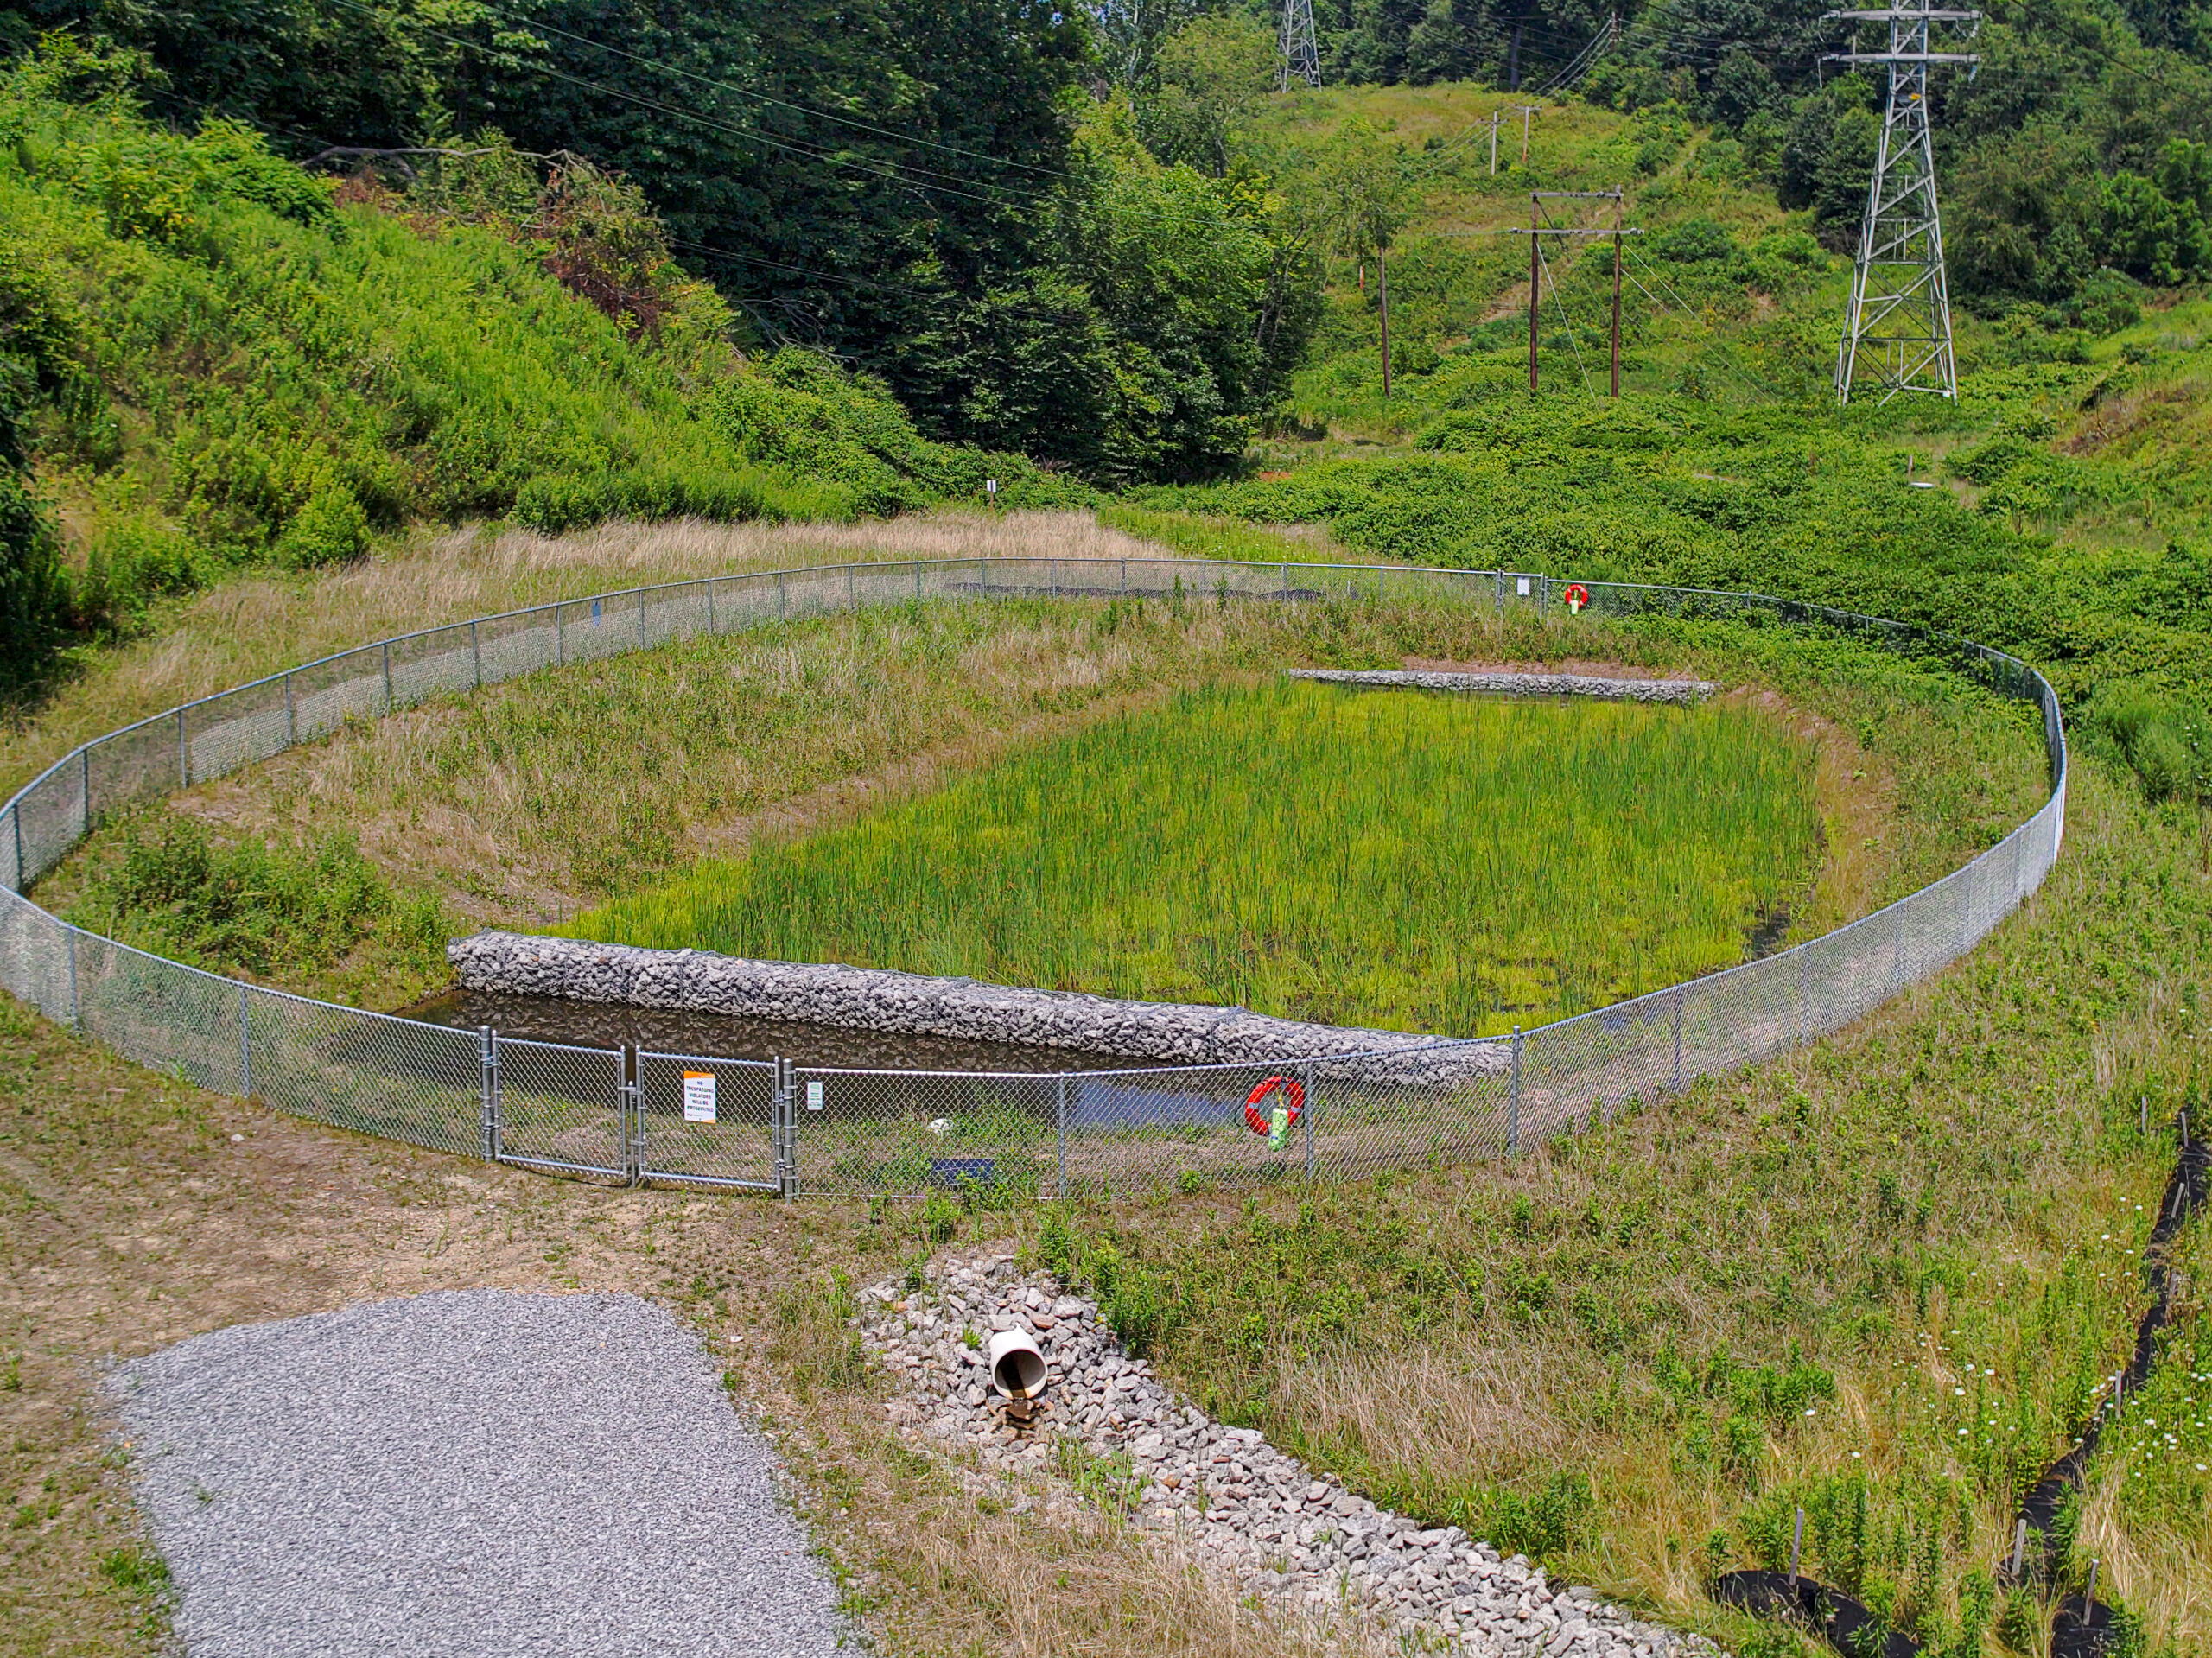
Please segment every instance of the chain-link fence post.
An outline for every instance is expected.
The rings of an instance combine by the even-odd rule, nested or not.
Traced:
[[[1516,1154],[1522,1100],[1523,1068],[1523,1036],[1522,1027],[1516,1025],[1512,1027],[1511,1047],[1511,1070],[1505,1153],[1509,1158]]]
[[[241,1083],[240,1098],[251,1099],[253,1094],[253,1083],[251,1045],[251,990],[247,984],[241,981],[238,986],[239,1064]]]
[[[1672,1026],[1672,1083],[1670,1092],[1679,1094],[1683,1089],[1683,1038],[1687,987],[1677,988],[1673,998]]]
[[[382,646],[382,671],[385,700],[385,711],[387,715],[393,711],[396,705],[394,695],[390,644],[387,640]]]
[[[479,624],[477,620],[472,619],[470,623],[470,649],[472,663],[472,683],[474,688],[480,689],[483,683]]]
[[[180,708],[176,721],[176,753],[180,789],[189,788],[191,782],[187,729],[187,710]]]
[[[1055,1196],[1064,1201],[1067,1195],[1067,1116],[1070,1079],[1065,1073],[1056,1078],[1056,1104],[1058,1155]]]
[[[779,1056],[775,1059],[772,1128],[775,1169],[779,1195],[788,1199],[798,1195],[798,1178],[796,1154],[796,1083],[794,1063],[786,1057]]]
[[[497,1040],[493,1028],[487,1025],[480,1026],[480,1141],[482,1156],[488,1161],[497,1161],[500,1156],[499,1074]]]
[[[1315,1069],[1309,1062],[1302,1069],[1302,1083],[1304,1093],[1303,1115],[1305,1133],[1306,1173],[1310,1183],[1316,1172],[1316,1151],[1314,1120],[1318,1108],[1318,1096],[1315,1090]]]
[[[73,926],[67,929],[70,1024],[72,1030],[81,1033],[83,1028],[82,1012],[79,989],[78,966],[78,930]]]
[[[626,1043],[621,1049],[619,1127],[623,1149],[623,1176],[626,1185],[641,1185],[644,1131],[641,1093],[638,1078],[638,1049]]]

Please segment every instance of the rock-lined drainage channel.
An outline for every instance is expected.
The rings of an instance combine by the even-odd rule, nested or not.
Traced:
[[[2116,1420],[2126,1398],[2148,1382],[2158,1360],[2158,1337],[2172,1320],[2175,1285],[2170,1251],[2185,1223],[2204,1206],[2212,1182],[2212,1141],[2193,1137],[2190,1116],[2184,1110],[2177,1121],[2179,1151],[2144,1250],[2142,1267],[2152,1300],[2139,1322],[2128,1363],[2113,1379],[2113,1392],[2092,1414],[2073,1445],[2028,1491],[2017,1515],[2014,1552],[1996,1572],[2000,1581],[2048,1591],[2063,1566],[2060,1516],[2069,1499],[2080,1492],[2104,1429]],[[1748,1571],[1724,1574],[1712,1585],[1715,1599],[1758,1613],[1797,1620],[1819,1632],[1847,1658],[1870,1658],[1866,1642],[1880,1623],[1864,1604],[1841,1591],[1793,1572]],[[2112,1606],[2095,1598],[2094,1562],[2082,1592],[2061,1596],[2051,1607],[2051,1658],[2101,1658],[2117,1628]],[[1918,1658],[1920,1645],[1901,1632],[1886,1631],[1879,1658]]]
[[[334,1313],[219,1330],[118,1367],[109,1380],[127,1426],[138,1493],[176,1590],[175,1630],[189,1658],[810,1658],[839,1652],[851,1635],[836,1612],[837,1591],[781,1497],[771,1447],[734,1409],[701,1345],[664,1311],[632,1296],[519,1294],[480,1288],[354,1306]]]
[[[1020,1275],[1011,1255],[996,1255],[936,1262],[918,1290],[893,1279],[862,1291],[858,1328],[901,1385],[886,1410],[908,1432],[972,1460],[981,1480],[1004,1491],[1018,1512],[1089,1501],[1109,1509],[1281,1617],[1328,1629],[1370,1630],[1413,1650],[1480,1655],[1488,1658],[1719,1658],[1710,1642],[1634,1619],[1585,1587],[1558,1587],[1522,1556],[1508,1557],[1455,1528],[1432,1528],[1383,1509],[1315,1474],[1251,1430],[1224,1426],[1190,1404],[1124,1351],[1103,1324],[1096,1305],[1043,1277]],[[1026,1333],[1045,1359],[1046,1387],[1035,1401],[1009,1401],[991,1387],[989,1354],[995,1334]]]

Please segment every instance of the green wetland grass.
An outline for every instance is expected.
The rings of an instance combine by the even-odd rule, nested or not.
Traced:
[[[588,912],[565,931],[606,941],[883,968],[1137,998],[1236,1005],[1278,1016],[1454,1034],[1491,1033],[1595,1007],[1745,959],[1753,933],[1808,893],[1821,850],[1813,753],[1756,710],[1512,702],[1290,682],[1205,688],[1098,726],[844,826],[730,861],[705,861],[677,882]]]

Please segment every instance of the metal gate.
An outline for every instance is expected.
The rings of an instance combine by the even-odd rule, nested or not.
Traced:
[[[790,1138],[789,1089],[779,1073],[789,1070],[788,1062],[741,1060],[642,1051],[636,1055],[633,1142],[636,1177],[783,1192],[786,1171],[794,1160]]]
[[[627,1130],[628,1115],[623,1051],[493,1035],[486,1041],[484,1120],[485,1154],[498,1160],[535,1169],[627,1178],[631,1166]]]

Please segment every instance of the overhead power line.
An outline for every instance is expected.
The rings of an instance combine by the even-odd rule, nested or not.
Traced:
[[[534,31],[588,47],[696,84],[771,107],[805,115],[885,139],[976,160],[997,167],[1056,179],[1073,176],[1063,169],[1023,162],[988,152],[905,132],[836,111],[780,98],[768,92],[689,70],[665,60],[650,57],[593,36],[563,29],[540,18],[521,16],[478,0],[478,10],[514,29]],[[352,4],[353,0],[335,0],[339,4]],[[370,10],[366,5],[355,5],[354,10]]]
[[[775,150],[893,182],[991,206],[1005,205],[1010,193],[984,183],[979,188],[999,191],[995,195],[979,194],[977,189],[963,187],[976,181],[960,178],[957,183],[931,183],[929,178],[950,179],[955,176],[925,168],[906,168],[855,160],[692,111],[677,108],[625,89],[541,64],[532,66],[531,73],[697,125],[743,137]],[[423,34],[467,50],[482,50],[482,45],[427,26]],[[372,16],[377,14],[360,0],[331,0],[334,3]]]
[[[931,290],[893,281],[821,270],[753,254],[744,253],[688,238],[669,237],[669,245],[701,254],[805,276],[840,285],[895,293],[934,302],[958,295],[945,290]],[[1063,324],[1082,320],[1078,312],[1043,309],[1015,304],[1000,306],[1004,313],[1034,320]]]

